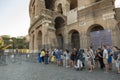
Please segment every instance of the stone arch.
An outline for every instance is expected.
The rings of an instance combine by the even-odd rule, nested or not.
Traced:
[[[43,0],[45,1],[45,5],[46,9],[52,10],[53,11],[54,10],[54,6],[55,0]]]
[[[78,0],[72,0],[68,1],[70,2],[70,10],[74,9],[78,7]]]
[[[62,15],[63,14],[54,14],[52,21],[54,23],[55,23],[55,19],[59,17],[61,17],[65,22],[66,25],[67,17]]]
[[[42,48],[42,32],[40,31],[38,31],[37,38],[38,46],[38,50],[41,50]]]
[[[93,25],[89,27],[87,33],[88,31],[88,37],[89,41],[88,39],[89,45],[90,46],[91,46],[95,49],[99,48],[103,45],[112,45],[112,41],[111,32],[110,30],[104,29],[104,27],[98,24],[93,24]]]
[[[69,47],[71,48],[75,48],[79,49],[80,47],[80,35],[78,31],[76,30],[72,30],[68,33],[69,35],[69,45],[70,43]]]
[[[98,24],[94,24],[90,26],[87,31],[87,34],[90,34],[90,32],[99,31],[104,30],[104,26],[103,28],[102,26]]]
[[[60,2],[57,7],[57,12],[63,14],[62,4]]]
[[[65,26],[65,21],[61,16],[60,18],[59,16],[55,18],[54,23],[55,21],[55,26],[56,30],[64,26]]]
[[[98,2],[102,0],[100,0],[95,0],[95,2]]]
[[[61,34],[57,34],[59,35],[56,34],[58,45],[58,48],[63,49],[64,48],[63,44],[64,46],[64,42],[63,35]]]

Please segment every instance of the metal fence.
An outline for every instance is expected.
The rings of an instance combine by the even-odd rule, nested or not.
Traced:
[[[0,53],[0,65],[7,65],[12,63],[16,63],[20,64],[24,62],[28,62],[37,63],[38,61],[38,54],[36,53],[26,53],[28,54],[24,53],[15,53],[13,54],[8,52],[6,53],[5,51],[4,53]]]

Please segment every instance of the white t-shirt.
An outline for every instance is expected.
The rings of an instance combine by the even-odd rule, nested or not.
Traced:
[[[103,58],[109,59],[108,58],[108,53],[107,49],[104,49],[103,54]]]
[[[95,58],[94,53],[92,49],[90,49],[92,59],[93,58]]]

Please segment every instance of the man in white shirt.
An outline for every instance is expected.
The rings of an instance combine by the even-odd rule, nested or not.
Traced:
[[[105,45],[103,47],[102,45],[103,53],[103,60],[105,65],[106,73],[108,72],[108,52]]]

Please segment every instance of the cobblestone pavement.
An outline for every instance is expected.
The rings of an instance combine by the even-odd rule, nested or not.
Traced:
[[[9,63],[9,64],[4,66],[0,66],[0,80],[120,80],[120,75],[118,74],[116,74],[115,70],[111,71],[111,73],[104,73],[104,71],[103,71],[99,69],[98,69],[91,73],[90,72],[89,73],[87,69],[82,71],[77,71],[71,68],[59,67],[57,65],[53,64],[49,64],[47,65],[39,63],[34,63],[22,61],[21,63]]]

